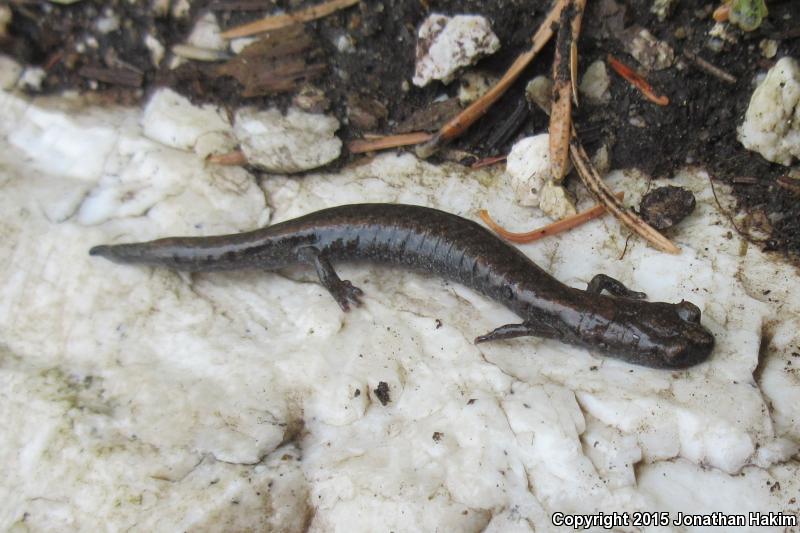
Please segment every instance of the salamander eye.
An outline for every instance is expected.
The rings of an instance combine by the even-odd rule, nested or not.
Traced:
[[[678,316],[684,321],[688,322],[699,323],[701,315],[700,309],[696,306],[688,301],[683,300],[678,304],[676,305],[677,311]]]

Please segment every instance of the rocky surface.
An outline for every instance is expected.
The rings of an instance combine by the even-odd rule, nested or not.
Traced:
[[[712,359],[687,371],[673,372],[636,367],[551,341],[528,338],[475,346],[470,339],[515,318],[509,311],[470,290],[434,277],[366,265],[342,265],[338,269],[366,292],[364,306],[344,315],[307,269],[183,275],[164,270],[117,265],[86,254],[91,245],[177,235],[205,235],[248,230],[329,206],[358,201],[403,202],[434,206],[474,219],[478,208],[487,208],[509,229],[529,228],[547,221],[538,211],[516,205],[500,170],[470,171],[457,165],[433,166],[406,155],[386,154],[340,172],[257,180],[244,169],[212,166],[193,150],[171,147],[144,136],[149,120],[137,109],[95,109],[75,100],[33,100],[0,92],[0,230],[0,440],[0,527],[45,530],[125,529],[380,530],[550,531],[553,513],[652,510],[699,513],[765,511],[798,513],[799,368],[800,280],[796,270],[742,242],[715,201],[705,174],[683,172],[670,182],[694,191],[698,208],[669,234],[684,252],[676,257],[656,252],[607,217],[520,249],[566,284],[582,287],[596,272],[608,273],[657,301],[690,300],[703,310],[703,321],[718,339]],[[651,185],[634,174],[613,173],[609,182],[634,203]],[[727,191],[717,184],[717,196],[729,209]],[[579,190],[579,206],[594,203]]]
[[[313,169],[329,163],[338,157],[343,143],[335,134],[340,124],[335,118],[313,113],[307,113],[291,107],[285,115],[276,109],[260,111],[250,108],[237,110],[234,123],[234,132],[249,163],[271,172],[286,173],[294,173]]]

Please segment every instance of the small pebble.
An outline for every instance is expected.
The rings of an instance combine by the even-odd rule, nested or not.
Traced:
[[[764,39],[759,42],[759,47],[763,56],[768,59],[774,58],[777,54],[778,45],[778,41],[771,39]]]
[[[644,196],[640,204],[640,216],[655,229],[662,230],[673,226],[682,220],[694,210],[696,201],[692,192],[681,187],[671,186],[666,186],[655,189]]]
[[[629,123],[633,126],[639,128],[645,128],[647,125],[643,117],[636,115],[634,115],[629,118]]]

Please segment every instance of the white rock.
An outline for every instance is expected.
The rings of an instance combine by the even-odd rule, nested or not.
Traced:
[[[166,17],[169,12],[171,0],[150,0],[150,8],[154,15],[160,18]]]
[[[544,134],[523,138],[513,145],[506,161],[506,175],[510,178],[510,182],[518,203],[524,206],[539,206],[539,194],[544,183],[550,179],[551,175],[549,160],[549,134]]]
[[[186,59],[198,61],[214,62],[229,59],[230,55],[227,51],[208,48],[203,48],[192,45],[180,44],[176,44],[171,47],[172,52],[178,59]]]
[[[521,205],[539,207],[541,199],[540,195],[545,183],[551,180],[551,170],[549,160],[549,134],[541,134],[524,138],[513,145],[506,162],[506,174],[517,199]],[[554,195],[558,195],[557,191],[551,190]],[[555,201],[551,197],[548,202]]]
[[[440,80],[447,84],[452,80],[459,69],[475,62],[481,57],[494,53],[500,46],[499,38],[492,32],[489,22],[485,17],[470,15],[457,15],[451,18],[440,14],[432,14],[421,25],[418,32],[415,73],[412,81],[416,86],[423,87],[433,80]]]
[[[187,17],[189,13],[191,8],[191,4],[190,0],[178,0],[172,4],[172,16],[177,19],[181,19]],[[159,2],[162,0],[154,0],[154,2]],[[166,4],[169,5],[169,2]]]
[[[238,54],[242,52],[245,48],[259,40],[259,37],[241,37],[230,40],[230,46],[231,50],[234,54]]]
[[[234,126],[234,131],[249,162],[271,172],[280,173],[293,173],[313,169],[331,162],[339,156],[342,143],[334,134],[340,125],[335,118],[317,114],[306,113],[291,107],[285,116],[277,109],[262,111],[249,108],[237,111]]]
[[[145,40],[144,42],[146,47],[150,53],[151,61],[155,67],[158,67],[163,59],[165,51],[163,44],[155,37],[149,33],[145,36]]]
[[[784,531],[783,527],[768,528],[752,526],[747,521],[750,512],[757,513],[776,512],[787,509],[780,499],[789,497],[789,490],[796,490],[797,485],[784,487],[785,493],[778,488],[773,496],[769,491],[775,480],[769,471],[749,467],[738,476],[730,476],[718,470],[695,465],[682,459],[674,461],[640,466],[638,480],[641,492],[648,498],[648,508],[657,509],[668,512],[671,520],[677,520],[679,512],[685,515],[696,515],[718,513],[728,516],[741,515],[745,517],[745,527],[674,527],[670,531],[710,531],[719,530],[755,533],[766,531],[773,533]],[[689,489],[697,483],[705,488],[701,492]],[[753,488],[759,485],[764,488],[758,491]]]
[[[797,381],[796,375],[800,366],[800,317],[789,317],[781,324],[775,330],[769,346],[770,352],[773,356],[766,361],[763,371],[762,382],[766,396],[774,410],[774,419],[778,428],[793,438],[795,442],[800,442],[800,415],[796,407],[800,401],[800,387],[793,386]],[[769,289],[772,285],[765,285],[759,288],[762,293]]]
[[[167,66],[170,70],[174,70],[182,65],[187,61],[182,57],[181,57],[176,54],[172,54],[168,57]]]
[[[605,425],[592,417],[588,417],[587,424],[587,430],[580,436],[587,455],[610,488],[620,488],[628,486],[635,486],[636,482],[634,467],[642,458],[642,452],[635,437],[631,435],[624,435],[614,428]]]
[[[674,52],[670,46],[664,41],[658,39],[650,33],[647,29],[635,27],[630,30],[626,31],[625,43],[626,49],[646,70],[661,70],[671,67],[674,60]]]
[[[779,42],[773,39],[762,39],[759,43],[759,48],[761,51],[764,58],[770,59],[774,57],[777,53]]]
[[[231,209],[230,221],[238,227],[251,227],[263,208],[263,201],[259,203],[253,178],[240,167],[208,165],[197,154],[167,148],[152,142],[144,142],[139,139],[122,139],[102,178],[85,199],[77,212],[77,220],[83,225],[96,225],[116,218],[137,217],[147,213],[149,220],[166,228],[185,228],[196,232],[200,223],[204,232],[213,231],[214,224],[208,217],[217,210]],[[178,209],[165,209],[158,204],[168,197],[183,197],[186,203]]]
[[[514,144],[508,156],[506,163],[506,173],[518,202],[522,205],[538,207],[549,216],[556,219],[575,214],[576,210],[574,204],[562,187],[552,182],[549,161],[549,134],[541,134],[525,138]]]
[[[712,37],[731,44],[735,44],[738,40],[737,36],[731,30],[731,25],[723,22],[716,22],[708,32],[708,35]]]
[[[209,104],[194,106],[188,99],[168,88],[163,88],[154,93],[145,108],[142,118],[142,127],[146,136],[167,146],[187,150],[195,150],[203,157],[213,153],[225,153],[236,145],[232,135],[232,128],[224,112],[217,107]]]
[[[106,34],[118,30],[120,26],[120,21],[118,16],[110,9],[106,9],[101,17],[95,20],[95,27],[99,33]]]
[[[605,143],[603,143],[592,156],[591,160],[593,165],[601,176],[607,175],[611,168],[611,157],[609,145]]]
[[[15,60],[5,55],[0,55],[0,89],[5,90],[13,88],[17,83],[21,75],[23,69]]]
[[[527,83],[525,90],[526,99],[532,104],[536,105],[541,109],[549,110],[551,104],[553,84],[552,80],[545,76],[541,75],[535,77]]]
[[[609,89],[610,83],[610,79],[607,72],[605,62],[601,60],[597,60],[588,67],[581,80],[579,87],[580,93],[592,103],[600,104],[607,103],[610,99],[610,93]]]
[[[567,192],[562,186],[555,184],[551,181],[546,181],[542,187],[539,194],[539,208],[546,214],[552,218],[558,220],[576,214],[576,209],[574,203]]]
[[[651,13],[656,14],[659,20],[663,22],[670,15],[674,8],[677,0],[654,0],[652,5],[650,9]]]
[[[7,144],[13,147],[18,156],[26,159],[30,168],[41,174],[92,183],[101,177],[107,160],[117,142],[118,136],[115,127],[105,124],[112,115],[119,120],[133,117],[110,110],[103,112],[66,100],[39,99],[35,105],[0,92],[2,114],[4,119],[1,123],[9,129],[4,133]]]
[[[606,272],[657,301],[675,302],[685,298],[699,306],[717,344],[709,361],[679,372],[637,367],[554,341],[526,338],[474,346],[474,336],[520,317],[464,286],[419,273],[368,265],[336,264],[339,274],[365,290],[364,306],[344,314],[303,266],[278,273],[255,271],[178,275],[165,269],[116,265],[87,255],[88,247],[102,242],[129,242],[166,236],[233,233],[263,226],[274,204],[273,224],[328,206],[357,202],[398,202],[428,205],[475,219],[478,208],[487,208],[509,227],[537,227],[546,217],[514,203],[511,190],[456,166],[432,166],[407,155],[385,154],[335,173],[309,173],[301,179],[276,175],[259,184],[244,169],[208,165],[195,153],[168,147],[142,136],[138,110],[85,107],[72,100],[29,98],[0,91],[0,332],[0,420],[14,431],[0,431],[0,529],[62,530],[477,531],[554,531],[553,512],[584,514],[653,510],[699,514],[792,511],[791,500],[800,491],[798,383],[795,367],[800,339],[800,277],[793,266],[743,243],[716,202],[704,172],[682,172],[665,182],[688,187],[697,197],[697,209],[673,235],[683,253],[667,257],[634,237],[626,243],[627,232],[608,215],[551,239],[518,248],[566,285],[582,288],[597,272]],[[652,183],[618,171],[606,179],[633,204]],[[383,381],[392,399],[384,406],[373,393]],[[718,184],[716,194],[723,206],[731,201],[727,187]],[[778,532],[786,528],[735,528],[735,531]],[[82,157],[88,168],[73,166]]]
[[[485,72],[475,71],[468,71],[461,77],[458,92],[458,98],[459,102],[462,106],[466,106],[484,95],[497,81],[497,77]]]
[[[204,48],[212,50],[227,50],[228,46],[227,42],[221,35],[221,31],[216,17],[214,13],[208,12],[198,19],[192,31],[187,39],[187,43],[198,48]]]
[[[347,32],[343,32],[333,38],[333,43],[334,45],[340,53],[346,53],[348,54],[356,52],[355,42],[351,36]]]
[[[744,122],[738,130],[738,138],[745,148],[759,152],[765,159],[788,166],[794,157],[800,158],[800,68],[795,58],[783,57],[771,68],[763,82],[757,87],[752,96],[746,113]]]
[[[22,88],[29,89],[35,91],[41,90],[41,86],[47,74],[45,70],[39,67],[26,67],[23,71],[18,81],[18,86]]]

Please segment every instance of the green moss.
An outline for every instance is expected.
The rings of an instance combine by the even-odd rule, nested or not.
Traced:
[[[731,0],[730,4],[731,8],[730,15],[730,21],[738,26],[745,31],[752,31],[759,27],[768,13],[764,0]]]

